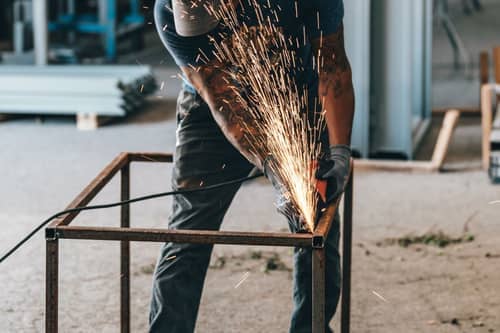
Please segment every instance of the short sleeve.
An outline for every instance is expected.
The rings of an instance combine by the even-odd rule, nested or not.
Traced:
[[[344,17],[344,7],[343,0],[314,0],[310,2],[311,5],[305,14],[304,12],[304,22],[309,35],[311,39],[319,38],[321,34],[326,35],[338,32]]]
[[[155,24],[161,40],[166,48],[174,59],[178,66],[186,66],[190,65],[195,66],[201,65],[213,58],[214,45],[212,39],[218,40],[223,32],[222,28],[220,24],[213,30],[209,33],[204,35],[192,37],[182,37],[176,33],[171,5],[169,0],[157,0],[155,3],[154,12]]]

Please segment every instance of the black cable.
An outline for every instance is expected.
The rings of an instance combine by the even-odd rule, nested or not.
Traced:
[[[84,211],[110,208],[153,199],[172,195],[190,193],[200,192],[246,182],[247,181],[258,178],[263,176],[262,172],[254,175],[220,183],[196,188],[165,192],[148,195],[114,203],[80,207],[73,208],[58,212],[47,219],[34,229],[3,256],[0,259],[0,264],[5,260],[49,222],[58,217],[71,213]]]

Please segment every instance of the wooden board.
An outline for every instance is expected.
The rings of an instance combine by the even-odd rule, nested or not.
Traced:
[[[93,113],[78,113],[76,117],[77,127],[78,130],[82,130],[86,131],[91,130],[95,130],[99,127],[104,125],[105,124],[110,122],[112,118],[110,117],[98,116],[97,114]]]
[[[500,84],[500,46],[496,47],[495,47],[493,51],[493,59],[494,71],[494,75],[495,83]]]
[[[482,128],[482,164],[484,169],[487,170],[489,166],[490,146],[490,141],[492,122],[493,113],[492,106],[493,89],[491,84],[487,84],[482,86],[481,95],[481,104],[482,116],[481,120]]]
[[[431,161],[401,161],[379,160],[356,160],[354,164],[356,169],[363,169],[393,171],[428,172],[435,172],[441,169],[445,159],[453,133],[460,116],[460,111],[456,110],[448,110],[445,115],[434,149]]]
[[[434,170],[431,161],[398,161],[384,160],[362,159],[355,159],[354,165],[356,170],[374,170],[385,171],[408,172],[434,172]]]
[[[500,84],[500,46],[493,48],[493,59],[494,75],[494,79],[496,84]],[[498,104],[499,102],[500,104],[500,96],[497,96],[496,100]]]
[[[484,51],[480,53],[480,81],[481,85],[488,83],[489,83],[490,69],[489,53],[486,51]]]
[[[458,110],[459,111],[461,116],[480,116],[481,114],[481,108],[479,107],[455,107],[454,110]],[[451,109],[447,108],[440,108],[438,109],[433,109],[432,112],[433,115],[445,115]]]

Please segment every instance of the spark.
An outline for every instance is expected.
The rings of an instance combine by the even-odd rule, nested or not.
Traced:
[[[321,149],[319,139],[325,125],[323,113],[310,112],[308,104],[308,93],[306,87],[298,87],[290,72],[297,70],[296,53],[291,47],[300,47],[298,37],[295,41],[286,38],[281,29],[273,24],[269,17],[265,16],[256,0],[249,0],[258,20],[257,26],[249,27],[241,22],[234,6],[230,3],[221,2],[217,8],[209,6],[208,10],[230,30],[230,36],[223,38],[221,42],[213,40],[214,49],[213,54],[219,62],[227,65],[225,70],[232,82],[230,86],[245,110],[252,119],[251,123],[243,120],[240,126],[253,150],[251,153],[264,159],[270,157],[267,161],[271,172],[276,175],[283,187],[285,199],[291,202],[295,211],[286,213],[290,215],[300,215],[306,229],[313,230],[318,201],[314,171]],[[321,63],[318,58],[314,67],[319,67]],[[312,125],[310,120],[311,114],[315,118]],[[227,105],[232,105],[228,100],[222,100]],[[296,13],[298,4],[295,0]]]
[[[249,277],[250,273],[251,272],[246,272],[240,280],[234,287],[234,289],[236,289]]]
[[[388,300],[385,298],[380,294],[375,291],[372,290],[372,293],[380,299],[385,302],[388,303]]]

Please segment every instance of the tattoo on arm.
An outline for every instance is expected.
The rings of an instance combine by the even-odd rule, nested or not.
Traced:
[[[338,32],[315,40],[313,42],[313,48],[316,52],[316,56],[320,82],[320,99],[327,95],[330,88],[333,88],[335,98],[337,98],[347,92],[349,93],[352,91],[351,76],[351,68],[345,51],[344,42],[344,34],[343,27],[342,25]]]
[[[211,62],[196,69],[189,67],[182,67],[183,71],[209,106],[215,119],[222,131],[231,143],[251,162],[261,168],[262,162],[266,155],[261,146],[264,135],[258,132],[253,125],[256,120],[247,113],[247,103],[238,93],[226,70],[226,66],[216,61]]]
[[[318,94],[324,111],[328,130],[330,144],[350,144],[355,102],[351,70],[344,46],[344,36],[342,25],[338,32],[312,41],[313,50],[315,51],[315,58],[318,64],[319,84]]]

